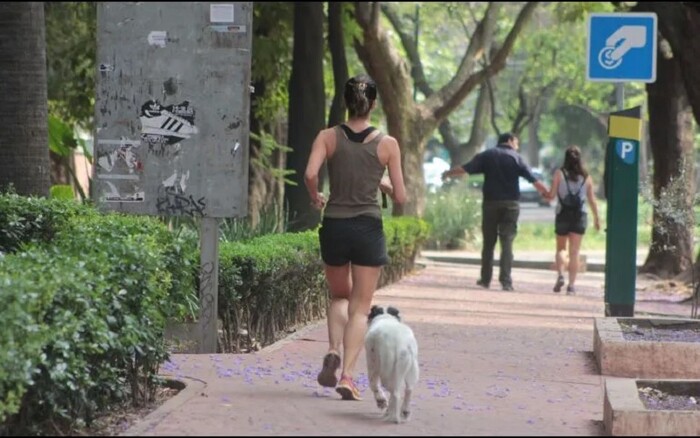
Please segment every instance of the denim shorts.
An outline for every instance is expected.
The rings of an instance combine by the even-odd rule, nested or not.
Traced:
[[[382,266],[389,263],[387,252],[382,219],[370,216],[362,215],[357,217],[347,218],[334,218],[324,217],[319,232],[321,255],[325,264],[332,266],[342,266],[350,263],[361,266]]]

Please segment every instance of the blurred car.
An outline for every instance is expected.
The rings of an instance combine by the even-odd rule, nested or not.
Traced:
[[[534,185],[523,178],[519,178],[520,202],[527,203],[536,203],[541,206],[545,206],[549,207],[551,204],[543,198],[534,186]],[[535,177],[546,184],[542,171],[538,169],[532,169],[532,172]]]
[[[439,157],[435,156],[429,161],[424,162],[423,167],[426,186],[430,192],[434,192],[443,185],[442,177],[442,173],[450,169],[450,166],[448,162]]]

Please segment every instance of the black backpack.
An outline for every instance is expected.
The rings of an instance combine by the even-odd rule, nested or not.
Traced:
[[[582,207],[584,202],[580,195],[582,190],[585,185],[586,179],[584,179],[576,193],[571,192],[571,190],[566,173],[562,170],[567,188],[567,195],[562,199],[557,192],[557,196],[561,207],[560,215],[568,220],[575,221],[580,219],[583,212]]]

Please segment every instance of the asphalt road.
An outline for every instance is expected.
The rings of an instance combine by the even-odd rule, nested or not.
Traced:
[[[521,203],[519,222],[522,223],[542,223],[553,224],[554,222],[555,209],[554,204],[550,207],[542,207],[535,203]]]

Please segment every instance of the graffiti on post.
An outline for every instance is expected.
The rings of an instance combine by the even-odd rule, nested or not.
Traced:
[[[200,270],[200,286],[199,288],[201,308],[200,317],[200,322],[205,330],[211,322],[216,316],[214,313],[214,292],[215,294],[213,278],[214,265],[212,262],[208,262],[203,264]]]
[[[156,207],[160,215],[183,215],[203,217],[206,206],[206,201],[205,197],[201,197],[196,200],[193,195],[188,195],[185,193],[187,188],[187,181],[190,175],[189,171],[178,176],[177,170],[171,176],[164,180],[159,188]]]

